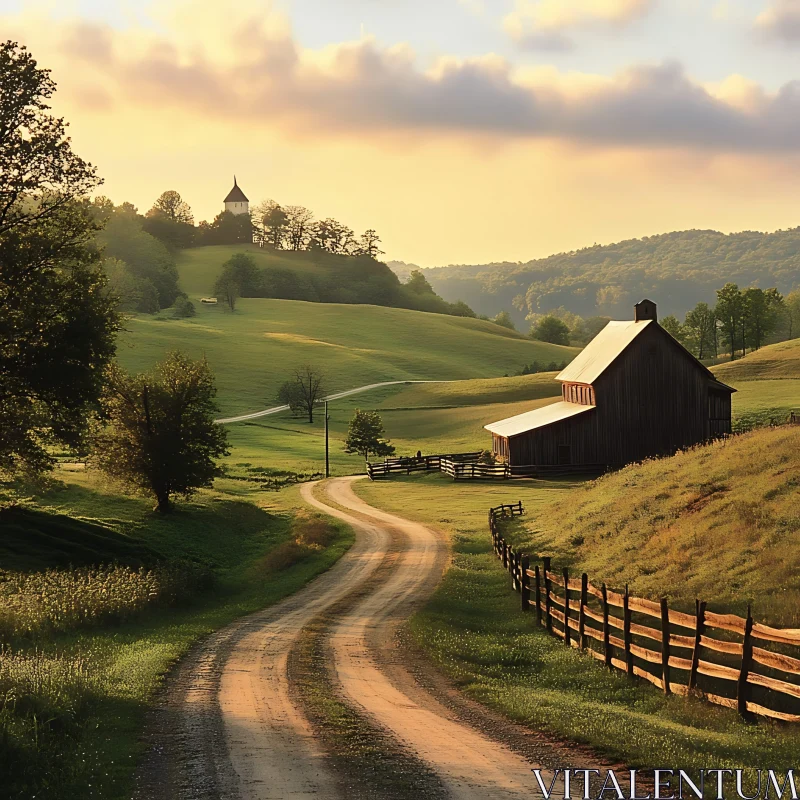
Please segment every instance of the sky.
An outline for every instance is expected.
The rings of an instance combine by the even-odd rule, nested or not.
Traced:
[[[143,213],[166,188],[179,191],[200,221],[218,214],[235,175],[253,205],[267,199],[308,206],[319,217],[335,217],[358,231],[375,228],[387,257],[427,266],[526,260],[558,252],[681,229],[772,230],[800,225],[800,0],[239,0],[231,5],[207,0],[0,0],[0,36],[24,43],[59,84],[52,109],[67,119],[75,151],[96,165],[105,182],[101,192],[116,202],[132,201]]]

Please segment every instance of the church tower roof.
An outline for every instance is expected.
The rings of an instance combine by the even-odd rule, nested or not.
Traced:
[[[223,203],[232,202],[249,202],[247,198],[239,187],[236,181],[236,177],[234,175],[234,185],[224,200]]]

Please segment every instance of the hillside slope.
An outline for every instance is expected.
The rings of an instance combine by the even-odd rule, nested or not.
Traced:
[[[324,369],[330,393],[384,380],[455,379],[498,376],[515,372],[531,361],[560,364],[573,358],[577,349],[532,341],[515,332],[486,321],[377,306],[306,303],[299,301],[251,299],[239,301],[233,314],[218,306],[198,306],[198,316],[187,320],[171,320],[143,315],[130,318],[120,339],[119,357],[126,369],[145,370],[175,347],[197,358],[205,356],[216,374],[223,417],[273,406],[278,387],[293,374],[294,368],[310,363]]]
[[[792,411],[800,411],[800,338],[767,346],[740,359],[714,366],[712,370],[718,378],[737,389],[732,399],[734,430],[741,430],[760,425],[769,424],[773,421],[784,422]]]
[[[749,354],[742,358],[734,361],[716,365],[712,369],[719,379],[726,382],[735,382],[762,380],[800,379],[800,338],[766,346]]]
[[[708,600],[711,611],[721,608],[742,613],[752,600],[755,617],[788,627],[800,627],[800,582],[797,577],[800,564],[800,426],[763,429],[677,454],[673,457],[637,464],[574,489],[568,497],[527,521],[526,551],[555,557],[557,562],[588,573],[592,579],[618,588],[630,583],[632,593],[657,598],[663,594],[682,607],[693,609],[696,596]]]
[[[765,288],[775,286],[784,293],[800,285],[800,232],[800,228],[773,233],[743,232],[728,235],[714,231],[690,230],[634,239],[604,246],[599,245],[523,263],[501,263],[442,267],[424,271],[436,291],[446,299],[461,298],[477,312],[492,315],[503,309],[511,311],[514,298],[520,297],[522,310],[512,311],[520,323],[527,312],[544,312],[562,306],[583,316],[602,314],[627,319],[634,303],[646,296],[656,301],[661,315],[683,314],[701,300],[713,302],[715,290],[728,281]]]

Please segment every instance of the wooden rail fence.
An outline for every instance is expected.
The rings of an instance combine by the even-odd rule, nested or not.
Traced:
[[[553,477],[579,473],[584,474],[604,471],[605,467],[598,465],[570,465],[510,466],[506,464],[483,464],[478,461],[481,451],[470,453],[434,455],[415,457],[389,457],[380,462],[366,462],[366,468],[369,478],[373,480],[387,478],[397,474],[410,474],[414,472],[440,471],[456,479],[495,479],[504,480],[512,478]]]
[[[494,551],[511,577],[512,588],[520,594],[522,611],[535,613],[536,622],[564,641],[566,646],[576,648],[603,662],[606,666],[649,681],[668,694],[700,696],[710,702],[737,710],[744,718],[751,719],[758,715],[786,722],[800,722],[800,684],[784,678],[800,676],[800,629],[779,629],[755,622],[748,607],[747,617],[709,612],[706,602],[697,600],[694,615],[669,608],[667,597],[656,602],[631,595],[626,587],[624,593],[612,591],[603,583],[595,587],[584,572],[579,579],[571,577],[567,568],[555,572],[548,557],[541,558],[541,566],[508,543],[500,531],[499,519],[523,514],[522,502],[497,506],[489,510],[489,523]]]
[[[409,474],[422,471],[440,471],[451,476],[455,479],[478,479],[495,478],[504,479],[510,477],[509,468],[505,465],[489,465],[477,463],[481,452],[413,457],[386,458],[383,462],[366,463],[368,477],[373,480],[389,477],[394,474]]]

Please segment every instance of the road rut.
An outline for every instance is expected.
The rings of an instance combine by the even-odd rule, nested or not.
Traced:
[[[161,799],[234,800],[338,800],[348,793],[304,713],[289,678],[288,659],[305,628],[322,614],[333,612],[333,622],[326,630],[330,679],[346,704],[427,765],[438,776],[449,795],[457,800],[530,798],[538,795],[530,760],[468,723],[435,699],[404,666],[395,635],[399,626],[434,590],[447,563],[447,548],[443,538],[424,526],[373,508],[353,494],[351,477],[323,483],[329,503],[314,496],[319,484],[306,484],[301,489],[305,502],[353,526],[356,542],[332,569],[283,602],[228,626],[198,646],[176,670],[155,723],[149,757],[139,774],[136,798]],[[377,581],[375,574],[392,547],[395,551],[395,565]]]

